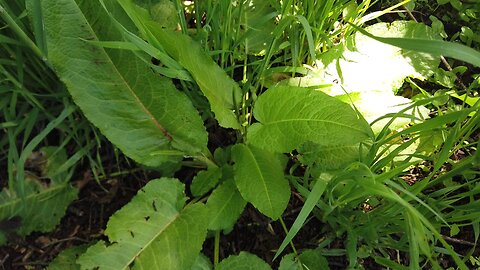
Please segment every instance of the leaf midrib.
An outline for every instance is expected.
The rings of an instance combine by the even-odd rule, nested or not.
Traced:
[[[214,217],[215,218],[212,218],[213,221],[217,220],[218,217],[221,216],[222,212],[227,208],[228,204],[232,201],[235,196],[237,191],[234,191],[231,195],[227,200],[225,200],[223,205]]]
[[[359,132],[362,133],[369,134],[364,130],[360,129],[354,126],[341,123],[329,120],[321,119],[301,118],[291,118],[287,119],[284,119],[271,121],[265,122],[261,122],[264,126],[282,124],[282,123],[299,122],[323,122],[339,126],[348,128]]]
[[[257,171],[260,176],[262,184],[263,185],[270,208],[271,211],[274,212],[274,208],[268,190],[265,179],[263,176],[262,171],[259,165],[255,156],[251,150],[248,146],[245,146],[254,163],[256,171]]]
[[[144,248],[139,249],[131,258],[125,265],[124,270],[130,268],[128,267],[132,264],[135,259],[139,258],[140,254],[144,252],[154,241],[158,239],[158,237],[168,229],[181,215],[181,212],[177,212],[177,214],[173,216],[171,220],[164,225],[157,233],[155,233],[153,237],[143,245],[141,246]]]
[[[124,76],[120,72],[108,53],[106,52],[104,48],[101,48],[100,52],[107,60],[117,74],[122,80],[125,87],[136,102],[140,108],[151,120],[154,126],[156,126],[167,139],[168,141],[172,141],[173,139],[172,135],[168,133],[168,132],[156,119],[146,107],[135,92],[133,90]],[[78,4],[74,2],[78,12],[85,22],[87,22],[88,27],[88,31],[94,36],[97,41],[99,41],[97,34],[93,29],[90,22],[84,15],[82,9],[78,5]],[[72,38],[78,38],[77,36]],[[95,46],[94,44],[90,46]]]

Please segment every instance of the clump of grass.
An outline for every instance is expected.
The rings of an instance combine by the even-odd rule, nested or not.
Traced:
[[[83,116],[73,103],[65,87],[46,61],[47,50],[44,41],[41,16],[35,0],[33,6],[33,21],[29,21],[25,1],[2,1],[0,3],[0,19],[4,26],[0,30],[0,71],[2,78],[0,82],[0,127],[3,134],[0,139],[0,164],[5,175],[1,174],[2,186],[14,189],[22,184],[25,173],[24,163],[34,151],[38,151],[41,147],[54,145],[65,149],[71,157],[65,165],[65,169],[71,170],[84,161],[88,163],[97,178],[104,173],[101,157],[99,153],[101,144],[106,141]],[[72,112],[65,116],[66,111]]]

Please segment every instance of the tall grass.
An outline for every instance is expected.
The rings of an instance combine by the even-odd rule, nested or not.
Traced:
[[[43,146],[55,145],[66,149],[71,157],[64,166],[63,170],[72,170],[80,161],[85,159],[96,177],[102,174],[103,168],[100,156],[95,154],[104,140],[75,106],[63,84],[58,78],[45,60],[47,51],[44,39],[41,18],[38,7],[39,1],[30,1],[33,5],[32,23],[28,18],[25,1],[10,1],[0,0],[0,21],[3,26],[0,31],[0,125],[2,136],[0,136],[0,165],[5,174],[1,174],[1,186],[16,190],[23,185],[25,171],[24,164],[32,152],[37,151]],[[71,111],[68,115],[61,113]]]

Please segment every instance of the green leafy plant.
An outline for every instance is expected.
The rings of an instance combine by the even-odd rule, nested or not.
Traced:
[[[479,126],[478,101],[470,101],[458,111],[442,113],[428,120],[428,107],[442,96],[419,99],[415,102],[396,95],[406,77],[425,79],[432,76],[438,65],[439,46],[449,46],[451,53],[445,55],[477,63],[478,52],[465,50],[467,54],[455,53],[456,45],[436,40],[440,37],[428,26],[413,22],[378,23],[363,30],[353,24],[368,21],[363,15],[369,6],[369,1],[358,6],[356,1],[328,1],[317,5],[311,0],[293,5],[249,0],[234,2],[199,1],[185,8],[180,1],[161,1],[152,5],[149,1],[113,0],[88,1],[60,0],[43,0],[38,7],[37,1],[27,1],[30,14],[40,14],[44,28],[45,47],[39,52],[52,67],[86,117],[115,145],[136,162],[152,168],[175,171],[181,163],[201,169],[187,189],[177,178],[165,177],[152,180],[126,205],[111,216],[105,231],[106,238],[91,245],[63,253],[51,265],[52,270],[67,264],[72,269],[212,269],[211,262],[200,251],[209,231],[214,233],[216,248],[213,261],[214,269],[272,269],[263,260],[244,251],[220,261],[218,251],[219,238],[234,226],[248,203],[273,221],[277,220],[285,227],[286,237],[274,256],[279,257],[311,215],[325,224],[325,240],[315,249],[307,249],[283,256],[279,269],[327,269],[328,245],[339,236],[344,236],[344,253],[352,269],[368,256],[384,266],[401,268],[400,263],[391,259],[390,251],[408,252],[408,263],[412,269],[425,264],[440,270],[436,248],[451,256],[461,269],[467,269],[465,263],[439,232],[454,222],[473,223],[479,219],[474,198],[479,191],[470,191],[471,203],[465,204],[460,215],[448,215],[448,202],[455,202],[463,192],[458,186],[441,188],[437,193],[426,193],[427,188],[448,179],[448,173],[437,178],[436,174],[457,147],[476,148],[476,143],[454,146],[459,142],[467,141]],[[410,187],[399,177],[407,170],[419,164],[423,159],[438,160],[421,184]],[[293,190],[306,200],[289,232],[282,218]],[[209,146],[207,129],[229,130],[231,143],[218,147]],[[453,169],[477,171],[478,157],[472,157],[454,165]],[[379,54],[385,62],[378,63],[368,78],[360,74]],[[368,102],[378,95],[385,106],[376,112]],[[379,76],[375,70],[387,69],[383,65],[397,65],[403,68]],[[424,146],[435,132],[442,133],[441,143]],[[184,8],[197,20],[195,27],[188,28]],[[173,23],[169,19],[173,12],[181,13]],[[479,180],[471,179],[462,185],[473,186]],[[316,66],[307,68],[298,65],[304,63]],[[203,28],[201,23],[204,12],[206,17]],[[213,14],[226,23],[212,19]],[[82,253],[76,261],[70,257]],[[193,197],[185,196],[188,189]]]

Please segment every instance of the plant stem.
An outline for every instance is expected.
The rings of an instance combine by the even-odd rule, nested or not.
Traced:
[[[214,156],[209,153],[209,156],[202,155],[200,156],[195,156],[193,157],[194,159],[199,161],[203,163],[208,167],[218,167],[218,165],[214,162],[213,157]]]
[[[215,235],[214,250],[214,268],[216,268],[218,264],[219,260],[219,254],[220,230],[216,230],[218,231],[215,231]]]

